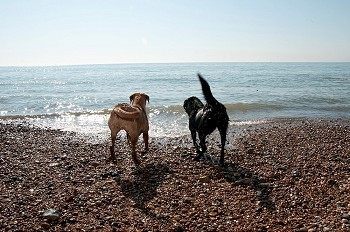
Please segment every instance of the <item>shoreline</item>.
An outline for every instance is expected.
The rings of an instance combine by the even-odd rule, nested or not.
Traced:
[[[222,230],[238,231],[247,230],[273,231],[350,230],[350,157],[350,121],[346,119],[308,119],[286,119],[252,125],[230,126],[225,156],[225,167],[218,167],[220,145],[217,132],[208,137],[208,153],[207,158],[199,162],[192,161],[195,155],[190,135],[176,137],[150,138],[150,152],[141,156],[142,166],[136,169],[131,159],[130,150],[123,137],[116,141],[117,161],[112,163],[109,159],[109,141],[92,143],[74,133],[59,130],[41,129],[31,125],[0,122],[0,167],[0,212],[0,230],[6,230],[84,230],[121,231],[125,230],[172,231],[209,231]],[[53,209],[50,215],[45,214],[49,209]],[[144,145],[139,141],[139,150]]]
[[[310,118],[306,117],[290,118],[279,117],[277,118],[268,118],[252,120],[246,120],[240,121],[234,120],[230,120],[229,125],[228,133],[239,133],[239,134],[247,128],[260,128],[269,127],[269,125],[277,125],[281,126],[293,124],[293,125],[302,124],[305,122],[308,122],[318,124],[323,122],[328,123],[337,124],[344,124],[342,125],[350,124],[350,118]],[[100,130],[99,129],[95,135],[91,132],[87,133],[86,131],[77,131],[76,128],[63,128],[55,126],[51,126],[47,123],[38,123],[34,121],[30,120],[25,116],[15,117],[15,120],[11,117],[7,117],[0,116],[0,124],[9,124],[14,126],[18,125],[33,128],[47,130],[60,131],[69,133],[74,134],[79,139],[84,140],[84,137],[90,138],[95,143],[100,143],[110,139],[110,132],[106,122],[105,134]],[[158,139],[162,140],[168,138],[173,138],[190,136],[190,132],[187,127],[183,129],[187,132],[178,132],[174,135],[170,136],[166,135],[151,135],[150,138]],[[153,130],[151,126],[150,131]],[[186,117],[186,121],[188,120]]]

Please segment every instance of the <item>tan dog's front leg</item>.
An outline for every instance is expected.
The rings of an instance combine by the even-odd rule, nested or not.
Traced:
[[[145,152],[147,152],[149,148],[148,145],[149,145],[148,142],[149,139],[148,132],[144,132],[143,134],[143,138],[145,146]]]

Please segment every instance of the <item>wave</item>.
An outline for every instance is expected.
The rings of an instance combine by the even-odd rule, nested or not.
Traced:
[[[338,97],[340,96],[335,97],[331,97],[327,96],[323,97],[317,96],[302,96],[298,98],[297,98],[292,101],[293,104],[312,104],[316,106],[316,107],[323,104],[346,104],[348,103],[348,99],[345,97]]]
[[[276,104],[260,103],[230,103],[228,104],[224,104],[229,114],[230,113],[240,111],[244,112],[258,110],[277,110],[287,108],[284,106]],[[171,106],[166,106],[152,107],[148,108],[149,112],[152,113],[160,114],[165,113],[178,114],[185,113],[184,109],[182,105],[169,105]]]
[[[262,103],[232,103],[228,104],[225,104],[225,106],[228,112],[233,112],[240,111],[244,112],[258,110],[277,110],[285,108],[285,106],[280,105],[276,104]]]
[[[337,112],[337,115],[343,112],[345,113],[350,112],[350,106],[346,104],[339,104],[311,105],[307,107],[300,102],[301,106],[290,105],[292,106],[269,103],[230,103],[224,104],[230,116],[238,115],[251,119],[255,118],[253,116],[262,115],[267,113],[278,116],[281,112],[290,113],[293,111],[306,113],[311,109],[320,114],[323,112]],[[42,113],[20,114],[13,114],[8,111],[0,111],[0,119],[16,119],[20,120],[29,119],[48,119],[52,118],[83,117],[99,116],[104,117],[108,117],[112,109],[113,108],[103,108],[105,109],[74,111],[62,112]],[[187,117],[187,116],[182,105],[178,104],[173,105],[155,106],[147,107],[147,112],[150,118],[156,119],[161,118],[164,120],[170,119],[172,120],[177,117]],[[248,117],[250,115],[254,118]]]
[[[90,110],[61,112],[30,114],[10,114],[6,111],[1,111],[0,118],[5,119],[15,119],[38,118],[47,118],[62,117],[73,116],[80,117],[78,116],[101,115],[107,115],[111,112],[112,108],[107,108],[99,110]],[[274,104],[258,103],[231,103],[229,104],[225,104],[228,113],[241,112],[255,111],[268,110],[277,110],[285,108],[284,106]],[[178,104],[179,105],[156,106],[148,107],[147,111],[151,116],[180,115],[186,114],[185,113],[183,106]]]
[[[330,106],[318,107],[318,108],[323,110],[324,111],[339,112],[350,112],[350,106],[348,105],[332,105]]]
[[[153,115],[157,115],[172,114],[174,115],[179,114],[183,114],[185,113],[184,109],[182,105],[170,105],[168,106],[163,106],[149,107],[148,110],[147,110],[149,114]]]
[[[65,117],[70,117],[74,116],[78,117],[81,116],[96,115],[100,115],[102,116],[108,114],[112,110],[108,109],[104,109],[106,110],[95,111],[91,111],[71,112],[52,113],[42,114],[33,114],[13,115],[4,115],[6,114],[0,115],[0,119],[24,120],[25,119],[44,119],[48,118]]]

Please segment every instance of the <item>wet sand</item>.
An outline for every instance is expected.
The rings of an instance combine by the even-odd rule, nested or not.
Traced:
[[[109,142],[93,142],[88,137],[84,139],[72,133],[38,128],[25,124],[0,122],[0,231],[73,231],[77,230],[90,231],[350,231],[350,122],[345,120],[286,120],[251,126],[232,127],[229,132],[224,167],[218,165],[220,145],[217,132],[207,139],[209,148],[207,157],[199,162],[193,161],[195,154],[190,137],[186,136],[177,138],[151,138],[150,151],[142,156],[142,165],[136,169],[132,159],[124,137],[116,141],[117,162],[109,161]],[[140,141],[139,150],[144,145]]]

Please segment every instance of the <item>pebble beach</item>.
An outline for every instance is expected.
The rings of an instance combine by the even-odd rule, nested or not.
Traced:
[[[170,138],[150,138],[150,152],[141,155],[142,165],[135,168],[124,136],[116,140],[117,161],[112,162],[109,158],[109,141],[97,142],[70,132],[38,128],[27,123],[16,123],[2,120],[0,127],[0,231],[350,231],[350,121],[337,119],[300,119],[274,121],[257,125],[234,127],[229,128],[224,168],[218,165],[220,146],[218,134],[215,132],[207,138],[208,146],[208,154],[199,162],[193,161],[195,153],[190,136]],[[143,145],[140,138],[138,150],[142,151]]]

